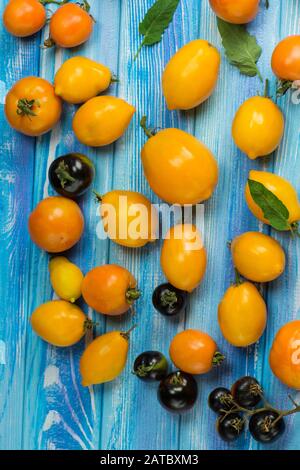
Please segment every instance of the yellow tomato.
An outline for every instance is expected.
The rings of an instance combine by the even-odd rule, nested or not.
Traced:
[[[107,89],[111,82],[111,73],[109,68],[97,62],[85,57],[77,56],[65,61],[56,74],[54,83],[56,95],[60,96],[64,100],[70,103],[75,104],[83,103],[96,96]]]
[[[209,198],[212,194],[218,181],[218,165],[213,155],[206,146],[193,136],[179,129],[171,128],[160,131],[154,136],[149,138],[142,150],[141,155],[145,176],[152,190],[162,199],[171,204],[197,204]]]
[[[184,46],[171,58],[164,71],[162,81],[163,91],[169,110],[180,109],[187,110],[196,107],[209,98],[215,88],[218,78],[220,62],[220,55],[217,49],[205,40],[198,39],[190,42]]]
[[[232,135],[236,145],[242,151],[251,159],[255,159],[272,153],[279,145],[283,135],[284,129],[284,118],[282,113],[278,106],[270,99],[265,97],[256,96],[250,98],[243,103],[238,110],[235,116],[232,127]]]
[[[251,281],[258,282],[268,282],[274,280],[282,274],[285,268],[285,254],[281,246],[274,238],[259,232],[247,232],[233,239],[231,246],[231,251],[234,265],[240,274]]]
[[[92,328],[92,323],[77,305],[72,304],[63,300],[54,300],[41,305],[34,311],[31,317],[31,324],[34,331],[39,336],[45,341],[55,346],[62,347],[72,346],[78,342],[84,335],[87,329]]]
[[[107,382],[114,380],[119,375],[120,375],[126,364],[128,352],[128,334],[118,331],[107,333],[97,338],[91,343],[89,345],[82,355],[80,362],[80,370],[82,378],[82,385],[85,386]]]
[[[300,220],[300,206],[297,194],[292,185],[285,179],[275,174],[269,172],[252,170],[249,174],[249,179],[256,181],[262,184],[270,191],[277,196],[278,199],[285,205],[289,212],[289,217],[288,222],[292,224]],[[250,193],[249,186],[247,182],[245,193],[246,201],[249,208],[253,215],[263,222],[269,225],[269,221],[265,218],[261,209],[254,201]]]
[[[73,129],[78,140],[82,143],[88,146],[99,147],[107,145],[112,143],[121,137],[124,133],[129,125],[133,115],[135,112],[135,108],[122,99],[110,96],[99,96],[91,99],[81,106],[75,114],[73,121]]]
[[[180,224],[171,228],[166,235],[163,245],[161,255],[161,267],[168,281],[176,288],[190,292],[196,288],[202,280],[205,273],[207,260],[206,251],[202,241],[202,237],[196,227],[190,224]]]
[[[251,282],[245,282],[241,284],[231,286],[226,292],[218,308],[218,319],[220,328],[225,339],[231,344],[238,347],[246,347],[258,341],[264,332],[267,320],[267,309],[264,301],[256,287]]]
[[[61,299],[69,301],[73,303],[81,296],[81,287],[83,279],[83,275],[80,269],[74,264],[70,262],[67,258],[63,257],[56,257],[51,259],[49,266],[51,284],[55,292]]]
[[[137,192],[132,191],[114,190],[99,198],[101,203],[100,212],[103,219],[104,229],[108,234],[109,238],[118,244],[128,247],[141,247],[156,240],[156,232],[158,219],[156,209],[145,196]]]

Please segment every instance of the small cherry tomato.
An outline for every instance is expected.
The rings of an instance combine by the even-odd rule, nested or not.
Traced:
[[[295,81],[300,79],[300,35],[293,35],[287,37],[278,43],[273,52],[272,57],[271,63],[273,72],[278,78],[282,80]]]
[[[262,171],[251,170],[249,174],[249,179],[256,181],[262,184],[270,191],[285,205],[289,212],[289,217],[288,222],[292,224],[300,220],[300,205],[297,193],[293,186],[285,179],[273,173]],[[264,218],[263,212],[259,206],[254,201],[250,192],[248,183],[247,182],[245,193],[246,202],[253,215],[266,224],[270,224],[268,220]]]
[[[57,296],[64,300],[74,303],[78,299],[81,297],[81,287],[83,279],[83,275],[81,271],[75,264],[70,262],[67,258],[60,256],[51,259],[49,265],[50,278],[52,287]]]
[[[263,391],[261,386],[258,381],[254,378],[249,376],[245,376],[236,381],[233,385],[231,389],[231,393],[235,401],[238,405],[247,409],[251,409],[256,407],[261,401],[263,397]]]
[[[257,15],[259,10],[259,6],[260,0],[209,0],[211,7],[217,16],[226,21],[230,23],[237,24],[245,24],[251,22]]]
[[[173,316],[182,313],[185,309],[187,302],[187,292],[176,288],[169,283],[165,283],[156,287],[153,293],[152,298],[153,307],[163,315],[168,316]]]
[[[100,96],[91,99],[81,106],[75,114],[73,121],[73,129],[76,136],[80,142],[88,146],[96,147],[100,147],[111,144],[122,136],[128,127],[135,112],[135,108],[122,99],[111,96]]]
[[[236,114],[232,126],[232,133],[233,139],[238,148],[243,152],[251,159],[255,159],[259,157],[265,156],[273,152],[280,145],[284,130],[284,118],[282,113],[278,106],[270,99],[266,97],[255,96],[248,99],[241,105]]]
[[[218,312],[218,319],[220,328],[223,335],[228,342],[234,346],[239,347],[246,347],[258,341],[264,332],[267,320],[267,310],[265,302],[257,289],[251,282],[244,282],[243,283],[231,286],[226,292],[222,300],[219,305]]]
[[[208,334],[198,330],[189,329],[177,334],[172,340],[169,351],[170,357],[175,366],[179,369],[187,373],[195,375],[196,374],[204,374],[210,371],[212,367],[220,364],[225,359],[217,350],[217,346],[215,342]]]
[[[208,99],[213,92],[217,82],[219,72],[220,60],[220,55],[217,49],[207,41],[199,39],[190,42],[182,47],[171,59],[165,68],[162,79],[163,92],[169,109],[172,110],[178,109],[187,110],[196,107]]]
[[[65,48],[72,48],[80,45],[86,42],[92,34],[94,21],[88,12],[89,11],[89,7],[85,1],[82,4],[70,3],[60,6],[51,17],[50,24],[50,39],[45,41],[45,47],[55,45]]]
[[[52,253],[59,253],[67,250],[74,246],[80,239],[84,228],[84,218],[79,206],[73,201],[63,197],[56,196],[46,198],[39,203],[30,215],[29,220],[29,231],[32,241],[43,250]]]
[[[285,268],[285,253],[281,246],[274,238],[259,232],[247,232],[233,239],[231,246],[231,250],[233,262],[235,267],[242,276],[254,282],[269,282],[279,277],[283,272]]]
[[[198,396],[198,388],[197,383],[192,376],[181,371],[177,371],[170,374],[161,381],[158,390],[158,399],[161,405],[167,410],[176,413],[181,413],[190,410],[194,405]]]
[[[160,381],[165,378],[168,372],[169,366],[167,360],[163,354],[157,351],[146,351],[139,355],[135,360],[133,368],[133,373],[140,379],[144,381]]]
[[[42,338],[45,341],[55,346],[62,347],[66,347],[74,345],[85,335],[86,330],[92,328],[92,323],[77,305],[75,305],[63,300],[54,300],[41,305],[34,311],[30,319],[32,327],[36,334]]]
[[[204,201],[210,198],[218,182],[218,165],[213,155],[206,146],[193,136],[179,129],[166,129],[160,131],[148,140],[144,146],[141,153],[142,162],[145,176],[152,190],[162,199],[170,204],[196,204]]]
[[[39,136],[50,131],[56,125],[60,118],[62,110],[62,106],[60,98],[55,95],[53,86],[48,81],[38,77],[28,77],[20,80],[11,88],[6,97],[5,104],[5,112],[7,120],[12,127],[23,134],[31,136]]]
[[[230,390],[227,389],[223,387],[218,387],[211,392],[208,398],[208,404],[211,410],[212,410],[216,413],[221,413],[224,411],[228,411],[232,409],[234,405],[232,396]]]
[[[180,224],[171,228],[165,236],[161,253],[161,267],[167,279],[171,285],[181,290],[191,292],[200,284],[205,274],[207,261],[206,250],[203,244],[201,235],[195,226],[188,224]]]
[[[85,301],[89,306],[98,312],[107,315],[120,315],[126,313],[135,300],[139,299],[140,293],[136,288],[137,284],[136,280],[128,270],[120,266],[111,264],[97,267],[91,270],[84,278],[82,286],[82,294]]]
[[[4,9],[3,18],[3,23],[7,31],[11,34],[17,37],[28,37],[40,31],[46,23],[46,10],[39,0],[10,0]]]
[[[271,368],[275,376],[282,382],[289,387],[300,390],[300,320],[295,320],[284,325],[277,333],[273,342],[270,354],[269,360]]]
[[[249,430],[253,438],[257,441],[261,443],[266,444],[272,443],[278,440],[283,434],[285,430],[285,422],[283,418],[279,418],[279,413],[274,410],[267,410],[258,411],[251,416],[249,423]]]
[[[109,87],[112,78],[110,70],[105,66],[86,57],[77,56],[66,60],[56,73],[54,83],[56,95],[60,96],[63,100],[73,104],[83,103],[105,91]]]
[[[244,430],[245,426],[245,420],[239,413],[233,412],[227,414],[224,416],[221,415],[217,420],[216,426],[218,434],[224,441],[229,442],[233,442],[237,440],[242,434]]]

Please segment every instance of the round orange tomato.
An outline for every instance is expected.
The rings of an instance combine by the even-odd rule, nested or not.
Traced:
[[[140,294],[136,287],[137,283],[133,275],[126,269],[117,265],[112,264],[97,267],[91,270],[85,277],[82,284],[82,294],[85,301],[89,306],[98,312],[107,315],[120,315],[126,313],[129,309],[133,302],[139,298]]]
[[[293,35],[287,37],[278,43],[273,52],[271,61],[272,69],[274,73],[279,79],[284,80],[294,81],[300,79],[300,35]]]
[[[177,368],[187,373],[194,374],[204,374],[210,371],[214,365],[220,364],[224,358],[217,350],[217,346],[215,342],[208,334],[201,331],[200,330],[188,329],[176,335],[171,342],[169,353],[172,361]]]
[[[239,24],[243,24],[248,23],[256,17],[258,13],[260,0],[209,0],[211,7],[217,16],[226,21],[230,23]]]
[[[300,390],[300,320],[295,320],[284,325],[278,332],[274,340],[269,357],[270,366],[275,376],[282,382],[289,387]]]
[[[35,244],[45,251],[52,253],[59,253],[67,250],[74,246],[80,239],[84,228],[84,220],[83,215],[77,203],[67,198],[57,196],[46,198],[39,203],[30,215],[29,220],[29,231],[31,238]]]
[[[60,6],[52,16],[50,22],[50,45],[56,44],[58,46],[66,48],[72,48],[80,45],[86,42],[89,38],[93,30],[93,24],[94,22],[84,5],[79,5],[75,3],[71,3]],[[45,46],[48,45],[46,40]]]
[[[3,15],[3,23],[7,31],[11,34],[18,37],[25,37],[33,35],[41,29],[46,24],[46,11],[43,5],[37,0],[10,0],[5,9]]]
[[[5,112],[7,120],[12,127],[23,134],[31,136],[39,136],[51,130],[59,120],[62,112],[62,106],[60,98],[55,95],[54,88],[47,80],[37,77],[27,77],[17,81],[6,96],[5,105]]]

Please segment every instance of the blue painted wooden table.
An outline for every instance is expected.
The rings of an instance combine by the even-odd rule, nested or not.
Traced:
[[[252,162],[238,151],[231,138],[231,122],[237,108],[244,99],[262,90],[259,79],[243,77],[223,58],[218,86],[213,96],[193,113],[167,112],[161,90],[160,79],[163,67],[178,48],[194,38],[206,38],[221,49],[215,18],[206,0],[182,0],[171,25],[160,44],[142,51],[137,61],[132,60],[141,38],[138,33],[138,23],[153,0],[90,0],[92,12],[97,21],[92,39],[78,51],[42,50],[39,46],[48,33],[24,41],[11,37],[1,28],[0,100],[1,104],[0,207],[0,257],[1,263],[0,292],[1,303],[0,332],[0,449],[262,449],[246,433],[234,447],[223,443],[215,433],[213,416],[206,404],[209,391],[217,385],[227,386],[244,374],[254,375],[261,381],[268,397],[278,406],[288,406],[287,391],[271,373],[268,362],[268,354],[275,332],[286,322],[299,317],[300,291],[299,277],[300,241],[272,232],[273,236],[282,242],[288,257],[288,267],[282,277],[265,288],[264,295],[268,304],[268,325],[264,337],[253,347],[243,350],[233,348],[222,338],[216,320],[218,302],[234,277],[226,242],[245,230],[270,230],[261,226],[248,211],[243,196],[243,188],[250,168],[268,169],[290,179],[299,189],[300,153],[299,127],[300,107],[292,103],[289,94],[278,101],[286,117],[285,137],[273,158]],[[96,232],[100,219],[92,195],[85,197],[81,204],[86,218],[86,229],[83,237],[70,256],[85,272],[94,266],[109,262],[124,265],[135,273],[144,292],[136,307],[136,319],[139,325],[132,336],[128,365],[120,378],[113,383],[88,389],[81,386],[78,370],[79,359],[84,347],[84,341],[70,349],[59,350],[44,343],[32,331],[28,322],[29,315],[37,306],[53,297],[47,268],[48,256],[31,243],[27,230],[27,218],[33,207],[43,198],[53,193],[47,178],[47,168],[56,156],[72,151],[87,153],[94,161],[97,172],[95,187],[102,194],[113,188],[138,190],[158,203],[144,178],[140,158],[140,149],[146,139],[138,124],[142,114],[147,114],[151,123],[160,127],[175,126],[192,133],[205,142],[216,155],[220,168],[220,180],[214,196],[205,204],[204,236],[209,258],[207,274],[201,286],[191,297],[185,318],[170,322],[152,310],[151,291],[163,278],[159,265],[160,243],[133,252],[97,238]],[[71,130],[71,120],[76,107],[65,105],[62,122],[52,133],[36,140],[22,136],[10,129],[3,116],[4,95],[16,80],[29,75],[39,75],[52,81],[56,68],[76,52],[107,64],[121,79],[108,92],[126,99],[137,107],[137,113],[126,135],[114,145],[100,150],[87,149],[77,142]],[[199,400],[193,411],[181,417],[168,414],[157,402],[155,386],[146,386],[131,375],[132,362],[137,354],[148,349],[157,349],[167,354],[170,340],[179,331],[188,327],[199,328],[212,334],[227,357],[225,366],[199,379]],[[279,40],[289,34],[299,33],[300,5],[299,0],[271,0],[269,11],[262,4],[260,13],[250,27],[264,50],[259,65],[264,76],[270,78],[273,91],[276,85],[269,66],[272,49]],[[300,416],[290,417],[287,434],[272,448],[285,449],[300,449]],[[98,320],[97,334],[133,324],[129,317],[118,321],[103,318],[89,311]],[[1,12],[7,2],[0,0]]]

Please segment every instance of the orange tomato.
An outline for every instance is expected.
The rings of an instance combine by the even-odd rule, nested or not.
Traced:
[[[60,6],[52,16],[50,22],[50,46],[53,43],[61,47],[68,48],[72,48],[80,45],[86,42],[89,38],[93,30],[93,19],[85,9],[84,5],[79,5],[75,3],[71,3]],[[47,47],[47,40],[45,44]]]
[[[187,373],[194,374],[204,374],[210,371],[214,365],[220,364],[224,358],[217,350],[217,346],[215,342],[208,334],[201,331],[200,330],[188,329],[176,335],[171,342],[169,353],[172,361],[177,368]]]
[[[81,237],[84,227],[84,220],[83,215],[77,203],[67,198],[57,196],[49,197],[41,201],[30,215],[29,220],[29,231],[31,238],[35,244],[45,251],[52,253],[59,253],[69,249],[75,245]]]
[[[257,16],[259,8],[259,0],[209,0],[211,7],[217,16],[226,21],[230,23],[239,24],[243,24],[247,23],[251,21]]]
[[[112,264],[97,267],[91,270],[85,277],[82,284],[82,294],[85,301],[89,306],[98,312],[106,315],[110,315],[114,316],[123,314],[127,312],[134,301],[139,297],[140,293],[136,288],[137,284],[136,280],[132,274],[126,269],[117,265]]]
[[[300,320],[295,320],[284,325],[278,332],[275,337],[271,350],[269,358],[270,366],[275,376],[282,382],[289,387],[300,390]]]
[[[278,43],[273,52],[271,62],[272,69],[274,73],[279,79],[284,80],[288,80],[292,81],[300,79],[300,35],[293,35],[287,37]]]
[[[47,80],[37,77],[26,77],[16,82],[6,96],[5,105],[5,112],[7,120],[12,127],[23,134],[31,136],[39,136],[51,130],[56,125],[60,118],[62,110],[62,106],[60,98],[55,95],[54,88]]]
[[[18,37],[25,37],[33,35],[41,29],[46,24],[46,11],[43,5],[37,0],[10,0],[10,1],[5,8],[3,15],[3,23],[7,31],[11,34]]]

